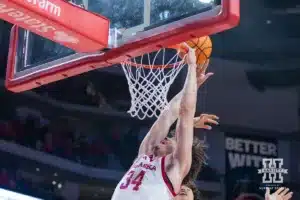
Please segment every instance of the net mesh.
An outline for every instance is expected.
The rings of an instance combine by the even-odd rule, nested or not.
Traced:
[[[156,52],[149,53],[122,63],[122,67],[128,82],[131,99],[131,106],[128,112],[132,117],[136,117],[142,120],[148,117],[158,117],[161,111],[167,107],[168,105],[167,95],[170,87],[181,70],[185,64],[184,60],[186,55],[182,55],[184,54],[178,50],[176,51],[175,55],[169,56],[167,52],[170,50],[163,48]]]

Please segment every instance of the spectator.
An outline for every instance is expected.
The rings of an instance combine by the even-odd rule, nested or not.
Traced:
[[[37,140],[36,143],[36,150],[41,151],[42,151],[44,146],[43,145],[42,141],[41,140]]]
[[[8,174],[6,170],[7,169],[2,168],[1,170],[0,179],[0,185],[3,186],[9,186],[10,181],[9,178]]]
[[[89,82],[87,85],[86,90],[87,95],[90,96],[92,104],[96,105],[100,108],[105,108],[103,107],[110,108],[110,105],[107,103],[106,98],[101,92],[97,91],[93,83]]]
[[[64,156],[67,158],[72,159],[73,149],[73,142],[72,138],[68,137],[66,143],[64,150]]]
[[[53,151],[53,144],[52,137],[52,133],[49,132],[45,134],[45,140],[44,151],[46,151],[48,153],[52,153]]]
[[[94,85],[90,82],[88,82],[86,89],[86,91],[87,95],[92,96],[96,96],[96,90]]]
[[[0,123],[0,138],[6,140],[16,142],[19,144],[41,151],[81,163],[87,165],[103,168],[111,167],[120,168],[120,162],[123,166],[127,166],[128,163],[125,162],[129,156],[130,152],[136,149],[135,145],[127,146],[128,142],[123,142],[129,140],[132,145],[136,143],[135,136],[130,134],[123,135],[128,132],[129,128],[124,129],[114,123],[110,123],[110,121],[102,121],[102,124],[96,125],[95,127],[88,123],[83,123],[77,129],[75,124],[79,124],[77,119],[73,120],[68,117],[63,117],[55,118],[47,123],[41,123],[40,118],[33,115],[22,115],[23,122],[20,121],[21,116],[16,120],[9,121]],[[95,86],[89,85],[89,94],[95,94],[93,88]],[[2,177],[3,181],[5,180],[5,176]],[[12,181],[11,186],[15,184]]]
[[[98,105],[99,103],[99,108],[105,108],[103,107],[107,108],[110,108],[110,106],[107,102],[105,96],[100,92],[98,92],[97,95],[99,101]]]
[[[26,119],[24,125],[24,133],[26,133],[25,138],[24,136],[25,142],[25,143],[31,147],[31,148],[35,148],[35,143],[38,127],[38,121],[34,116],[30,116],[30,114]]]
[[[16,189],[16,184],[15,180],[11,179],[9,181],[8,187],[9,185],[9,188],[14,189]]]

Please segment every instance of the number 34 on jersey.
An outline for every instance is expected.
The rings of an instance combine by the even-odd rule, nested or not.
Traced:
[[[127,173],[125,181],[121,183],[120,188],[121,189],[126,189],[130,187],[132,190],[137,191],[138,191],[140,186],[142,183],[147,170],[154,171],[156,171],[156,166],[148,163],[139,162],[141,163],[132,166],[132,170],[131,170]],[[150,158],[150,162],[154,161],[153,160],[153,158],[151,155]],[[136,169],[143,169],[141,170],[134,170]],[[142,159],[147,159],[147,157],[146,157]]]

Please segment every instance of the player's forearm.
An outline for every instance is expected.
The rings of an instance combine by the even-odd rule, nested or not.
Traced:
[[[170,102],[168,107],[161,113],[159,117],[153,125],[150,130],[147,134],[142,143],[139,152],[139,154],[151,152],[152,147],[156,145],[164,139],[167,135],[172,124],[178,119],[180,111],[180,107],[183,102],[182,103],[182,98],[185,93],[186,95],[192,91],[194,92],[194,96],[196,95],[197,91],[196,79],[196,66],[189,66],[188,74],[186,80],[185,85],[182,91],[175,96]],[[194,108],[189,112],[194,114],[195,112],[195,105]],[[190,86],[192,85],[196,86],[195,87],[195,91],[193,91],[194,89]],[[189,104],[190,100],[189,100],[183,104]],[[196,99],[195,97],[194,104],[196,103]],[[194,84],[189,83],[189,82],[193,82]],[[192,127],[193,125],[193,119],[192,121]],[[195,76],[193,79],[192,75]]]
[[[170,101],[169,106],[165,109],[163,111],[160,115],[159,117],[150,130],[148,134],[151,134],[151,138],[154,140],[156,140],[152,143],[159,142],[166,137],[172,124],[177,120],[179,116],[180,104],[183,92],[182,91],[179,93]]]
[[[182,110],[181,115],[181,117],[187,117],[187,115],[191,115],[193,112],[193,117],[195,112],[196,106],[197,93],[197,89],[196,70],[196,66],[189,66],[188,74],[187,75],[185,84],[183,90],[179,93],[181,96],[181,100],[179,104],[178,102],[178,116],[176,117],[179,117],[180,108]],[[176,131],[180,125],[180,122],[183,121],[179,118],[176,125]],[[193,120],[189,120],[193,127],[194,121],[194,117]]]
[[[198,66],[194,65],[190,65],[189,68],[185,83],[181,100],[180,105],[180,109],[183,110],[184,110],[184,112],[180,112],[181,114],[188,115],[192,115],[193,118],[195,111],[196,107],[197,95],[197,86],[196,67]]]
[[[147,154],[151,152],[153,147],[154,146],[161,142],[168,134],[170,128],[173,123],[175,122],[179,115],[179,111],[182,94],[182,92],[180,92],[171,100],[168,107],[164,109],[143,140],[139,150],[139,154]]]
[[[166,137],[172,124],[178,119],[180,111],[181,104],[183,103],[183,95],[185,94],[187,100],[186,100],[184,104],[188,106],[190,104],[194,105],[196,104],[197,85],[196,74],[196,66],[189,66],[189,68],[185,83],[183,89],[170,101],[169,105],[161,114],[158,119],[154,124],[151,129],[152,129],[150,132],[156,140],[158,142],[159,142]],[[191,112],[195,113],[195,107],[196,106],[192,106],[194,107],[191,111]],[[191,97],[194,96],[194,98]]]
[[[165,125],[168,125],[168,130],[172,124],[178,119],[179,115],[180,105],[183,94],[183,91],[180,91],[169,103],[169,104],[168,108],[163,111],[161,115],[169,120],[165,121],[167,124]]]
[[[184,88],[180,106],[180,115],[177,123],[176,130],[176,134],[177,148],[174,154],[174,159],[177,159],[179,164],[179,171],[182,179],[184,178],[190,169],[192,160],[192,155],[193,133],[193,128],[194,116],[196,108],[197,89],[196,66],[189,66],[189,69],[186,82]]]
[[[188,74],[187,75],[186,80],[183,91],[182,92],[182,96],[180,106],[180,114],[176,127],[176,133],[177,141],[181,140],[182,137],[185,141],[183,142],[188,146],[192,145],[193,135],[193,131],[188,131],[186,130],[190,128],[193,129],[194,120],[194,116],[196,108],[197,94],[197,85],[196,70],[196,66],[189,66]],[[184,136],[182,135],[177,135],[178,134],[184,134]],[[182,130],[177,130],[179,129],[184,129]],[[186,134],[186,133],[190,133],[191,134]]]

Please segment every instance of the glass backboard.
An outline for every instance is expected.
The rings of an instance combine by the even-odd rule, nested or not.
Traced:
[[[107,47],[94,52],[86,53],[80,53],[33,33],[17,27],[12,31],[11,46],[11,61],[8,67],[8,79],[5,84],[14,91],[22,91],[94,69],[119,63],[128,57],[135,57],[169,45],[173,45],[188,40],[189,38],[212,34],[232,28],[238,24],[239,20],[239,0],[168,0],[164,1],[158,0],[74,0],[69,2],[75,5],[80,9],[85,9],[91,12],[99,14],[109,19],[110,23],[108,43]]]

